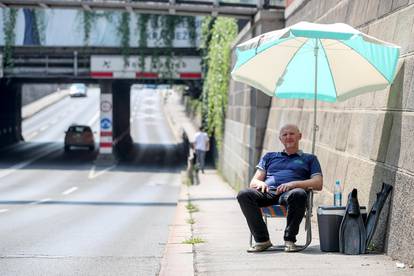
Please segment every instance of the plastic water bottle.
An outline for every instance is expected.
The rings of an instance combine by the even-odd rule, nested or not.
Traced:
[[[342,206],[342,194],[340,180],[336,180],[334,190],[334,206]]]

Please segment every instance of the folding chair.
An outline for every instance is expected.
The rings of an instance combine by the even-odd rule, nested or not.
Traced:
[[[307,200],[305,214],[305,220],[306,242],[304,245],[297,245],[297,251],[301,251],[307,248],[311,242],[312,238],[311,227],[311,220],[313,204],[313,190],[307,190]],[[265,223],[267,224],[267,219],[270,218],[281,218],[281,217],[285,218],[287,215],[287,211],[285,207],[281,205],[270,205],[272,206],[262,207],[261,212]],[[283,245],[274,245],[265,251],[283,251],[285,246]],[[253,237],[250,233],[250,239],[249,243],[251,247],[253,244]]]

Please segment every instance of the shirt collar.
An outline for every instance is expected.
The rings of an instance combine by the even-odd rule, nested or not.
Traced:
[[[296,153],[289,155],[284,151],[286,150],[284,150],[280,152],[281,156],[291,156],[296,155],[301,156],[303,155],[303,151],[302,150],[298,150]]]

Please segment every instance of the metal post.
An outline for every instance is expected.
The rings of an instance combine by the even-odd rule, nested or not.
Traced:
[[[313,131],[312,150],[312,154],[316,153],[315,152],[316,134],[317,129],[318,131],[317,120],[317,80],[318,60],[318,48],[319,50],[318,43],[319,39],[315,39],[315,46],[314,50],[315,56],[315,72],[314,91],[314,120]]]
[[[76,51],[74,51],[74,76],[78,76],[78,52]]]

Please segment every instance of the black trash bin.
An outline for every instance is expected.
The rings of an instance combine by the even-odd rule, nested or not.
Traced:
[[[317,215],[319,234],[320,243],[320,247],[321,251],[330,252],[339,252],[339,231],[342,220],[345,213],[345,206],[319,206],[317,210]],[[361,214],[365,223],[367,215],[365,206],[360,206]]]

